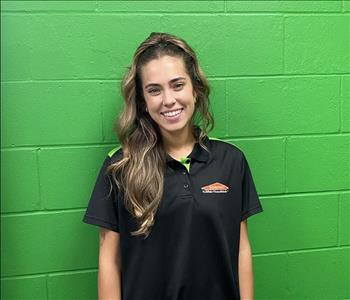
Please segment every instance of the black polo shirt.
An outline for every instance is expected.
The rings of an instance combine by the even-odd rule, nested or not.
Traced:
[[[122,148],[113,149],[104,160],[89,202],[83,221],[95,225],[119,232],[120,238],[122,273],[122,300],[227,300],[240,299],[238,271],[238,261],[241,221],[252,215],[263,211],[246,157],[238,147],[222,140],[206,137],[204,144],[210,149],[210,154],[197,143],[190,154],[180,162],[167,155],[167,168],[164,180],[164,194],[155,217],[155,223],[148,238],[131,236],[130,232],[138,228],[137,224],[126,209],[123,202],[123,197],[114,184],[112,195],[108,198],[109,181],[105,172],[107,165],[122,158]],[[195,132],[197,139],[200,131],[197,126]]]

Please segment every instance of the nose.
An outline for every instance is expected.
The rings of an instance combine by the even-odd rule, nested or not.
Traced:
[[[173,95],[171,91],[165,90],[164,94],[163,95],[163,105],[166,106],[172,106],[176,101],[176,100]]]

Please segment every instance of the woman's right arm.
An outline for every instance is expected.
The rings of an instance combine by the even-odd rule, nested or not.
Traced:
[[[117,232],[100,227],[100,235],[99,258],[98,283],[98,296],[99,300],[121,300],[121,267],[120,248],[119,233]]]

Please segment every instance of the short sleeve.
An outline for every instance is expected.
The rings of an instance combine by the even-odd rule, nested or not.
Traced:
[[[112,191],[111,188],[111,176],[106,173],[108,165],[110,164],[110,158],[111,157],[107,156],[103,163],[96,180],[85,214],[82,221],[86,223],[102,227],[117,232],[119,232],[118,218],[117,197],[116,185],[114,183]]]
[[[263,211],[263,209],[257,193],[256,189],[251,172],[248,162],[244,154],[242,152],[242,163],[241,167],[242,183],[242,194],[241,217],[241,221],[242,221],[253,215]]]

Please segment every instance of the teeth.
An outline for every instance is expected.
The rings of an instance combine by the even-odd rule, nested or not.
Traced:
[[[181,109],[173,112],[163,113],[165,116],[174,116],[180,113],[181,111]]]

